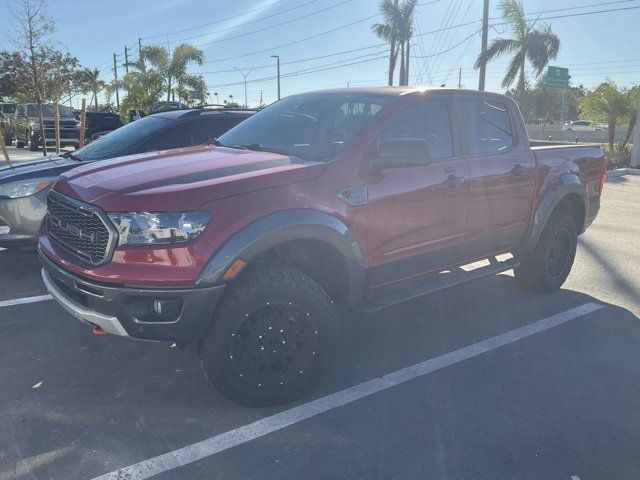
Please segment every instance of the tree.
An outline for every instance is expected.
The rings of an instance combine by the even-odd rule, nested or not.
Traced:
[[[558,37],[547,24],[535,29],[536,21],[530,23],[526,18],[521,1],[515,0],[502,0],[497,4],[504,20],[516,38],[500,38],[493,40],[487,49],[479,55],[474,65],[477,69],[494,59],[507,54],[513,54],[502,83],[503,88],[508,88],[518,78],[516,91],[519,96],[525,92],[526,83],[525,68],[527,60],[532,64],[534,77],[539,77],[543,72],[551,60],[556,58],[560,47],[560,41]]]
[[[98,99],[98,94],[106,87],[106,82],[100,79],[100,71],[97,69],[93,69],[85,68],[79,72],[77,81],[80,91],[85,94],[92,93],[92,99],[94,102],[96,112],[99,108]]]
[[[151,46],[143,47],[142,52],[144,58],[148,60],[152,67],[160,74],[163,79],[167,94],[167,102],[171,102],[173,87],[177,84],[186,84],[191,81],[195,81],[195,78],[187,73],[187,68],[192,61],[201,66],[204,61],[204,54],[202,50],[194,46],[187,44],[179,44],[171,53],[166,48],[159,46]]]
[[[179,102],[183,102],[192,107],[206,104],[209,93],[206,83],[203,77],[199,75],[191,75],[178,82],[175,91],[177,93]]]
[[[629,100],[630,100],[628,112],[627,111],[628,128],[622,143],[621,146],[621,150],[624,150],[625,147],[629,142],[633,133],[634,128],[636,128],[637,118],[637,112],[640,105],[640,86],[636,86],[628,91]]]
[[[588,94],[581,100],[580,105],[581,112],[597,120],[605,121],[608,125],[608,139],[609,147],[613,149],[616,124],[619,120],[630,119],[637,109],[637,105],[633,106],[633,97],[635,93],[628,89],[620,88],[612,81],[607,81]]]
[[[410,53],[410,40],[413,35],[414,14],[417,0],[406,0],[401,4],[396,0],[382,0],[379,4],[379,9],[384,19],[384,23],[377,23],[371,26],[374,33],[380,38],[390,44],[388,80],[388,85],[392,86],[394,82],[394,77],[398,54],[400,57],[399,85],[408,85],[408,73]]]
[[[43,88],[42,84],[43,72],[41,57],[37,57],[37,52],[44,46],[43,41],[54,29],[53,25],[46,16],[44,9],[46,0],[19,0],[13,13],[16,24],[16,29],[13,41],[14,45],[28,64],[30,68],[30,80],[35,100],[40,108],[40,136],[42,140],[42,148],[43,156],[47,155],[42,110],[43,96]]]

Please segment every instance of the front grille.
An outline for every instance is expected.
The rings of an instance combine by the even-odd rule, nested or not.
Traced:
[[[49,238],[56,244],[60,246],[76,257],[87,263],[95,266],[103,264],[110,260],[115,239],[115,233],[107,225],[107,221],[95,207],[71,199],[52,191],[48,197],[47,227]]]

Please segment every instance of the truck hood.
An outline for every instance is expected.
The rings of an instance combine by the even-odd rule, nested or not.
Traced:
[[[36,178],[54,178],[66,171],[79,165],[79,162],[72,159],[56,156],[50,156],[34,161],[21,161],[13,162],[13,168],[3,162],[0,166],[0,184],[10,183],[16,181],[21,181]]]
[[[293,157],[267,152],[262,152],[210,146],[199,146],[167,151],[153,152],[113,159],[80,166],[65,173],[56,184],[55,190],[99,206],[108,211],[166,211],[198,209],[203,203],[227,196],[308,180],[320,174],[325,165],[320,162],[309,162]]]

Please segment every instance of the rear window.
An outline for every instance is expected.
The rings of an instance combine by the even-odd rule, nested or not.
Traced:
[[[469,154],[483,154],[504,151],[515,145],[515,141],[507,107],[505,103],[475,99],[462,99],[460,102],[464,127],[466,134]]]

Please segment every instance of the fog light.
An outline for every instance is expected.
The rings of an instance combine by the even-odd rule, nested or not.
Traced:
[[[177,299],[155,299],[153,302],[153,309],[154,313],[160,317],[167,318],[176,318],[179,314],[181,310],[182,306],[181,300]]]
[[[9,226],[0,226],[0,235],[2,235],[9,234],[11,230]]]

